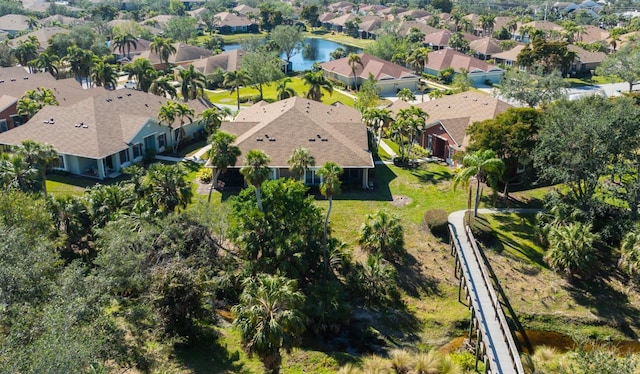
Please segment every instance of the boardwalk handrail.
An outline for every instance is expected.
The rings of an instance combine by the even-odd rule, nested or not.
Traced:
[[[524,370],[516,344],[496,293],[491,283],[491,279],[488,275],[483,259],[472,232],[469,226],[466,226],[466,236],[472,247],[474,256],[479,265],[484,284],[486,285],[490,295],[490,299],[499,321],[499,325],[506,343],[509,349],[509,353],[517,373],[524,373]]]
[[[489,358],[490,366],[497,365],[494,372],[503,374],[503,371],[499,369],[500,364],[497,352],[493,343],[490,332],[485,320],[482,306],[480,302],[474,303],[470,301],[470,306],[472,309],[479,322],[478,327],[483,336],[482,343],[485,347],[485,351]],[[464,279],[468,291],[476,293],[477,291],[471,278],[471,273],[467,259],[465,254],[458,242],[460,238],[457,234],[455,227],[451,225],[449,227],[449,231],[455,248],[460,259],[461,267],[463,263],[469,276],[464,276],[461,269],[461,279]]]

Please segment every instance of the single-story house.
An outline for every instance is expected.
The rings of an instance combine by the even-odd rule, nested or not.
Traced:
[[[468,72],[468,76],[474,84],[489,82],[492,83],[498,83],[502,78],[504,71],[500,68],[472,56],[464,54],[452,49],[440,49],[442,50],[433,51],[428,54],[428,61],[425,67],[425,72],[429,74],[436,75],[441,71],[450,67],[458,74],[463,68]]]
[[[198,60],[213,56],[213,51],[206,49],[179,42],[172,44],[176,51],[176,52],[170,55],[168,61],[171,64],[181,66],[187,66]],[[144,58],[148,59],[156,69],[164,69],[164,62],[160,60],[160,56],[157,53],[147,50],[134,57],[133,59]]]
[[[519,24],[517,29],[513,35],[513,39],[520,42],[526,43],[531,41],[531,35],[528,36],[527,29],[530,28],[544,32],[545,34],[556,33],[560,34],[564,31],[563,27],[555,23],[549,21],[543,20],[538,20],[523,24]]]
[[[289,170],[288,159],[296,148],[300,146],[306,148],[315,159],[315,166],[305,172],[304,180],[307,185],[318,185],[322,179],[315,173],[323,164],[329,161],[337,162],[344,170],[342,180],[346,183],[356,184],[364,188],[369,188],[369,170],[374,168],[373,156],[368,147],[368,136],[366,126],[363,122],[359,111],[343,105],[329,105],[300,97],[294,97],[270,104],[261,102],[241,111],[233,121],[222,123],[221,130],[237,135],[235,145],[239,147],[242,153],[235,166],[231,167],[221,178],[227,185],[242,186],[243,181],[238,171],[244,163],[244,157],[251,150],[262,150],[270,157],[271,179],[294,176]]]
[[[602,62],[607,56],[605,53],[596,51],[594,52],[588,51],[584,49],[571,44],[567,46],[568,51],[575,52],[576,56],[574,62],[570,65],[570,70],[572,73],[583,72],[587,72],[591,70],[595,70]]]
[[[21,42],[25,42],[32,37],[34,37],[38,40],[39,44],[38,51],[41,52],[45,50],[49,45],[49,41],[54,35],[59,34],[68,34],[70,30],[57,26],[52,27],[44,27],[36,30],[29,33],[16,38],[11,41],[11,45],[15,47],[19,45]]]
[[[17,102],[24,95],[26,91],[40,88],[50,88],[61,106],[77,102],[79,100],[95,94],[104,88],[96,89],[83,90],[74,78],[57,80],[47,73],[30,74],[21,66],[0,68],[0,133],[4,132],[19,126],[25,122],[25,118],[21,115],[17,115]]]
[[[57,14],[42,19],[38,22],[42,25],[53,27],[59,25],[68,26],[82,24],[86,22],[85,20],[79,18],[71,17]]]
[[[438,30],[435,32],[426,35],[422,43],[430,47],[434,50],[447,49],[449,48],[449,41],[454,33],[450,31],[445,29],[446,30]],[[479,37],[469,33],[463,33],[463,38],[470,42],[474,40],[479,39]]]
[[[243,33],[249,32],[254,33],[259,32],[259,27],[257,22],[252,20],[244,15],[239,15],[229,12],[222,12],[215,15],[214,19],[216,23],[216,29],[220,34]]]
[[[367,21],[361,22],[358,26],[358,34],[361,39],[377,39],[377,33],[381,27],[384,19],[380,18],[374,18]]]
[[[512,106],[487,94],[476,92],[468,91],[416,104],[410,104],[400,100],[393,103],[389,108],[392,112],[396,113],[401,109],[413,106],[421,108],[429,114],[425,131],[419,141],[420,146],[431,151],[432,156],[445,160],[450,165],[454,165],[453,156],[456,152],[465,150],[468,145],[467,127],[477,121],[492,119]]]
[[[60,156],[60,164],[57,168],[73,174],[102,179],[118,175],[124,167],[141,160],[146,154],[160,152],[173,145],[176,139],[178,124],[173,124],[173,128],[159,123],[157,117],[160,107],[167,102],[165,98],[134,90],[103,91],[102,94],[87,98],[71,105],[63,106],[46,106],[26,123],[10,131],[0,133],[0,145],[16,145],[28,139],[38,142],[51,144]],[[184,134],[187,138],[198,134],[202,129],[202,125],[197,122],[183,125]],[[187,103],[198,113],[206,107],[200,102],[195,100]]]
[[[517,58],[519,54],[526,46],[525,44],[520,44],[509,50],[497,53],[492,56],[496,63],[500,64],[504,64],[506,66],[517,66]]]
[[[498,40],[491,37],[485,37],[480,39],[469,42],[469,47],[473,52],[473,56],[479,59],[486,61],[491,59],[494,54],[502,52],[502,49]]]
[[[372,74],[377,81],[377,85],[381,95],[388,95],[397,93],[401,89],[407,88],[415,92],[417,88],[419,77],[415,72],[402,66],[387,61],[365,53],[359,54],[362,65],[357,64],[355,73],[356,77],[355,80],[358,87]],[[354,82],[353,72],[349,63],[349,57],[339,59],[319,64],[326,78],[339,81],[352,86]]]
[[[109,47],[114,55],[115,60],[121,63],[125,64],[131,62],[137,56],[150,51],[150,47],[151,41],[139,38],[135,42],[135,46],[131,45],[130,46],[131,49],[128,49],[128,46],[125,46],[123,51],[117,46],[114,44],[112,40],[108,41]]]
[[[233,11],[241,15],[246,16],[253,15],[258,16],[260,13],[260,9],[249,6],[244,4],[241,4],[233,8]]]
[[[199,60],[193,61],[193,64],[195,68],[206,76],[214,73],[217,69],[221,69],[226,72],[232,71],[236,71],[240,69],[240,62],[245,53],[242,49],[237,49],[235,50],[227,51],[222,53],[204,58]]]
[[[30,30],[29,23],[31,17],[24,15],[8,14],[0,17],[0,30],[9,33],[10,37],[14,37],[18,33]]]

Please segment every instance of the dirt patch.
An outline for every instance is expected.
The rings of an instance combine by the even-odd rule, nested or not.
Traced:
[[[413,199],[409,197],[402,195],[393,195],[392,198],[393,199],[391,203],[394,206],[399,207],[403,207],[413,202]]]

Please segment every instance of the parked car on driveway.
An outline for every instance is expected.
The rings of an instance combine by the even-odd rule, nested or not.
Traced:
[[[136,87],[136,82],[133,80],[128,80],[124,85],[125,88],[131,89],[135,89]]]

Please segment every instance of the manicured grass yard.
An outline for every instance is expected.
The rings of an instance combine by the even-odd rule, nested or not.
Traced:
[[[237,95],[235,90],[219,90],[214,92],[208,91],[207,95],[212,102],[229,105],[237,105]],[[325,90],[322,101],[327,104],[332,104],[339,101],[346,105],[353,107],[354,103],[354,99],[335,90],[330,96]],[[304,96],[308,89],[301,78],[297,77],[292,77],[292,82],[286,86],[293,88],[298,96]],[[263,85],[263,98],[277,100],[276,84],[272,83],[271,85]],[[241,87],[240,92],[240,96],[252,96],[258,94],[258,90],[251,87]],[[252,104],[241,104],[241,106],[248,106]]]

